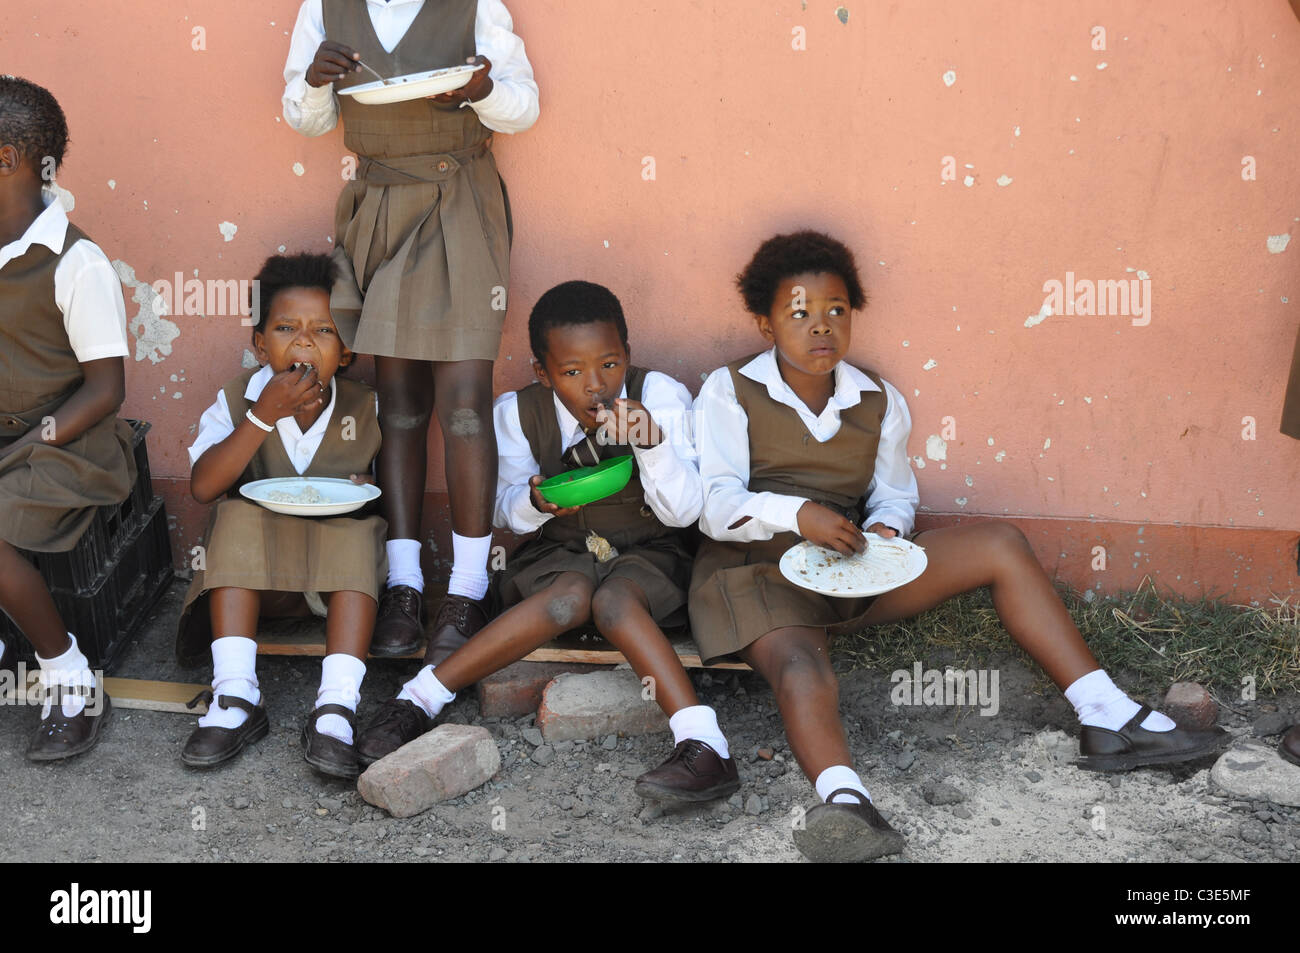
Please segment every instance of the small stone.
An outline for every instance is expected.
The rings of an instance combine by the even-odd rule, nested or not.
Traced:
[[[993,817],[989,819],[992,826],[1001,826],[1002,822],[997,817]]]
[[[293,809],[295,805],[294,801],[290,798],[285,797],[281,803],[283,808],[288,809]]]
[[[579,802],[574,807],[572,812],[574,817],[582,818],[588,816],[591,812],[591,806],[583,802]]]
[[[249,808],[251,804],[250,798],[243,796],[235,796],[232,801],[232,807],[237,810],[241,810]]]
[[[540,747],[543,743],[543,739],[542,732],[535,728],[524,728],[521,733],[522,739],[534,747]]]
[[[498,846],[490,850],[488,858],[489,862],[495,862],[505,859],[508,855],[508,851]]]
[[[761,798],[756,794],[751,794],[746,800],[744,806],[745,813],[752,816],[759,816],[763,811],[763,806]]]
[[[1034,783],[1041,782],[1042,776],[1039,772],[1032,770],[1024,772],[1024,776],[1029,782]]]
[[[558,805],[562,810],[572,810],[576,802],[572,796],[564,795],[559,798]]]
[[[1268,832],[1264,824],[1254,819],[1250,819],[1242,823],[1239,829],[1239,835],[1241,840],[1253,845],[1268,841]]]
[[[605,750],[614,750],[617,748],[618,740],[617,735],[611,734],[606,736],[602,742],[602,748]]]
[[[1217,720],[1218,706],[1204,686],[1194,682],[1177,682],[1172,685],[1166,694],[1163,711],[1181,727],[1196,730],[1206,730],[1214,726]]]
[[[953,807],[952,813],[954,817],[965,820],[970,820],[973,816],[969,809],[961,805]]]
[[[1255,719],[1253,726],[1253,734],[1258,737],[1267,737],[1280,734],[1287,730],[1295,721],[1295,717],[1285,712],[1267,712]]]
[[[1210,857],[1212,853],[1212,849],[1206,845],[1200,844],[1193,846],[1187,850],[1187,854],[1192,860],[1203,861]]]
[[[739,810],[743,809],[744,802],[742,797],[738,792],[729,798],[727,803],[734,809]]]
[[[535,748],[531,755],[531,760],[540,765],[546,765],[555,759],[555,750],[552,746],[543,744],[539,747]]]
[[[907,749],[899,753],[896,760],[896,767],[900,770],[907,770],[912,766],[916,758],[915,750]]]
[[[771,747],[761,747],[757,749],[756,754],[757,758],[766,761],[770,761],[774,758],[775,753]]]
[[[1015,739],[1015,731],[1010,727],[1003,727],[995,734],[998,740],[1009,742]]]
[[[317,806],[331,812],[335,812],[341,809],[343,805],[342,801],[334,798],[319,798],[317,801]]]
[[[937,806],[957,804],[965,800],[964,794],[954,786],[946,782],[929,782],[923,786],[922,793],[926,803]]]

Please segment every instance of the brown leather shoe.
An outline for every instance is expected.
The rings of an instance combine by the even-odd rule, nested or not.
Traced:
[[[845,788],[832,792],[827,802],[814,807],[797,823],[793,832],[794,843],[801,853],[813,863],[849,863],[870,860],[883,856],[902,852],[906,842],[904,836],[896,831],[882,818],[869,799],[859,791]],[[839,794],[850,794],[858,800],[857,804],[832,801]]]
[[[425,636],[423,624],[425,617],[422,594],[412,587],[401,585],[384,589],[380,597],[377,616],[369,651],[373,657],[393,657],[409,655],[417,651]]]
[[[437,666],[486,625],[488,620],[486,610],[482,601],[476,601],[460,595],[447,595],[440,605],[433,626],[424,660],[426,664]]]
[[[357,740],[356,746],[357,756],[361,765],[368,766],[429,731],[435,722],[416,703],[403,699],[391,698],[383,702],[371,718]]]
[[[1290,728],[1283,737],[1279,747],[1279,753],[1281,757],[1294,764],[1300,766],[1300,724]]]
[[[269,731],[269,720],[264,705],[254,705],[243,698],[223,694],[215,699],[215,704],[223,709],[239,708],[249,713],[249,717],[238,727],[199,726],[192,732],[181,753],[182,762],[192,767],[203,768],[212,767],[236,757],[247,746],[265,737]],[[202,701],[211,706],[214,702],[213,693],[209,690],[204,690],[187,704],[187,708],[193,709]]]
[[[637,778],[635,793],[644,798],[666,802],[685,803],[700,802],[727,796],[738,790],[740,785],[737,769],[732,758],[723,759],[708,743],[689,738],[676,746],[671,756],[658,767]]]
[[[81,712],[70,718],[62,714],[61,701],[64,691],[59,685],[52,688],[55,699],[49,715],[40,722],[26,753],[29,760],[40,762],[66,759],[88,751],[98,742],[104,726],[110,719],[112,708],[109,696],[99,684],[85,694],[86,705]]]
[[[1222,728],[1216,727],[1204,731],[1176,727],[1168,731],[1158,732],[1142,728],[1141,723],[1153,710],[1144,704],[1130,721],[1117,731],[1086,725],[1081,728],[1079,741],[1080,757],[1074,762],[1080,769],[1100,771],[1127,771],[1141,766],[1178,763],[1197,760],[1218,752],[1230,738]]]
[[[303,730],[302,737],[305,760],[320,772],[327,775],[347,779],[354,779],[361,773],[354,744],[347,744],[332,736],[319,732],[316,727],[317,718],[327,714],[335,714],[344,718],[352,728],[355,740],[356,726],[355,713],[344,706],[336,704],[325,704],[312,711]]]

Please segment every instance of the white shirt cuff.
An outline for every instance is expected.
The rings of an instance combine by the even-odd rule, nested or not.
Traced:
[[[799,497],[773,493],[765,493],[757,519],[779,531],[799,532],[797,513],[807,499]]]
[[[545,523],[553,518],[553,514],[539,512],[531,503],[529,486],[511,486],[506,492],[510,495],[507,511],[511,524],[508,528],[517,535],[524,535],[538,529]]]

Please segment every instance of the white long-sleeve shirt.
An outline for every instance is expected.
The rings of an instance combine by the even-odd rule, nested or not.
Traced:
[[[692,432],[690,394],[682,384],[665,374],[648,370],[642,386],[642,403],[662,433],[662,442],[651,448],[632,447],[647,504],[665,526],[686,527],[699,518],[703,497]],[[507,392],[494,401],[494,419],[499,459],[494,525],[520,535],[531,534],[553,517],[534,508],[530,499],[529,479],[540,472],[540,464],[534,457],[521,426],[516,392]],[[564,452],[586,438],[580,422],[552,395]],[[626,384],[618,396],[627,399]]]
[[[485,126],[497,132],[519,133],[533,125],[539,115],[539,91],[521,39],[513,33],[513,20],[501,0],[478,0],[475,35],[477,53],[491,60],[490,75],[494,84],[493,90],[479,102],[463,104],[474,109]],[[306,74],[325,35],[321,0],[305,0],[299,10],[284,71],[283,115],[288,125],[306,136],[319,136],[332,130],[337,124],[339,111],[332,83],[313,88],[306,83]],[[377,36],[386,51],[391,52],[408,30],[426,0],[367,0],[367,8]]]
[[[330,400],[312,426],[304,433],[293,416],[286,416],[275,422],[274,428],[294,469],[301,475],[308,469],[325,436],[334,414],[337,384],[333,377],[330,382]],[[218,391],[216,401],[206,409],[201,418],[195,442],[188,450],[192,467],[207,449],[227,439],[236,428],[228,407],[223,389]],[[251,377],[243,395],[250,403],[255,403],[275,373],[267,364]],[[376,394],[376,415],[378,407]]]
[[[128,355],[127,320],[120,281],[106,255],[92,240],[82,238],[65,253],[56,267],[54,277],[54,296],[56,305],[63,315],[64,327],[78,363]],[[69,225],[65,209],[52,190],[45,189],[41,195],[46,207],[18,239],[0,248],[0,270],[27,253],[33,244],[43,244],[56,254],[63,252]]]
[[[797,511],[808,499],[791,495],[748,491],[750,468],[747,415],[738,402],[729,370],[724,366],[708,376],[693,407],[696,441],[705,498],[700,523],[701,530],[713,539],[743,542],[770,539],[779,532],[798,532]],[[912,422],[905,401],[897,389],[885,382],[888,407],[882,424],[873,477],[862,489],[867,498],[864,527],[880,521],[904,535],[911,533],[919,500],[917,483],[906,452]],[[795,410],[813,438],[822,444],[839,432],[841,411],[860,403],[862,392],[880,390],[870,378],[842,360],[835,368],[835,391],[820,415],[815,415],[781,377],[773,348],[754,358],[740,369],[741,374],[764,385],[772,399]],[[727,528],[746,516],[751,519],[733,529]]]

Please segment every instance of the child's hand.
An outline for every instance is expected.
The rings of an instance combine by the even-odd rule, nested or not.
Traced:
[[[896,530],[880,522],[876,522],[867,527],[866,532],[875,534],[885,538],[892,538],[898,535]]]
[[[491,93],[494,83],[490,76],[491,62],[486,57],[479,55],[467,59],[466,63],[470,65],[484,64],[484,68],[473,73],[469,82],[464,86],[449,92],[427,97],[437,103],[447,105],[459,105],[464,102],[478,102]]]
[[[371,485],[375,484],[375,480],[373,476],[369,474],[352,474],[348,477],[354,484],[361,485]]]
[[[542,497],[536,487],[546,479],[541,474],[532,476],[529,481],[530,491],[530,500],[534,508],[541,512],[560,517],[576,514],[582,507],[580,506],[561,508]]]
[[[297,370],[291,369],[275,374],[266,385],[253,409],[253,414],[269,426],[282,418],[311,410],[323,404],[325,400],[325,392],[317,377],[314,367],[306,366]]]
[[[604,436],[599,442],[617,445],[633,445],[644,448],[658,445],[662,439],[662,434],[650,414],[639,401],[617,398],[612,410],[600,404],[596,419]]]
[[[848,519],[826,507],[808,500],[799,509],[797,515],[799,534],[814,544],[836,551],[846,556],[863,552],[866,547],[866,541],[860,529]]]
[[[307,85],[318,88],[339,80],[349,73],[360,69],[356,61],[360,60],[360,54],[345,45],[327,39],[322,42],[316,53],[315,57],[306,74]]]

